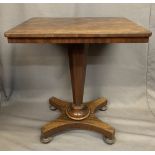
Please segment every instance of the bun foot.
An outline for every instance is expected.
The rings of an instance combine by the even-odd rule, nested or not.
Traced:
[[[103,136],[103,139],[105,143],[111,145],[115,143],[115,138],[110,139],[110,138]]]
[[[40,142],[44,144],[50,143],[53,139],[53,137],[48,137],[46,138],[42,136],[40,138]]]
[[[106,111],[108,108],[106,104],[105,106],[104,106],[98,110],[102,111]]]
[[[50,104],[49,109],[52,111],[56,111],[57,109],[57,108],[51,105]]]

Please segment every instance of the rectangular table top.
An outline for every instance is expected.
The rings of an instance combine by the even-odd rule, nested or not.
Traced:
[[[148,42],[148,39],[150,35],[151,37],[151,32],[143,27],[125,18],[113,17],[92,17],[70,18],[55,18],[39,17],[35,17],[37,18],[32,18],[17,26],[5,32],[5,36],[7,37],[9,42],[16,43],[72,43],[102,43],[137,42]]]

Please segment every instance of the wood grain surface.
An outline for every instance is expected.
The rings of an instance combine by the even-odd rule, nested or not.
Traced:
[[[40,17],[36,18],[32,18],[17,26],[9,30],[5,33],[5,36],[9,38],[23,38],[21,37],[28,38],[39,38],[68,37],[148,37],[152,34],[151,33],[150,31],[135,23],[125,18],[113,17],[92,17],[70,18],[53,18]]]
[[[87,107],[89,108],[91,112],[89,116],[85,119],[80,121],[70,119],[66,114],[66,109],[71,103],[64,101],[54,97],[53,97],[49,99],[50,106],[51,105],[52,105],[56,107],[60,110],[61,114],[60,115],[57,119],[46,124],[41,128],[41,137],[43,138],[47,138],[51,136],[55,136],[56,134],[66,130],[79,129],[89,130],[98,132],[102,134],[104,136],[110,139],[114,139],[115,137],[115,129],[109,125],[107,123],[103,122],[95,116],[95,112],[105,105],[107,105],[107,101],[106,98],[99,98],[90,102],[86,103]]]
[[[61,116],[54,121],[50,122],[41,128],[41,140],[44,144],[50,142],[49,137],[57,133],[67,129],[84,129],[96,131],[101,133],[108,144],[114,143],[115,129],[107,124],[98,119],[95,115],[96,110],[103,107],[107,105],[107,100],[103,98],[98,99],[85,104],[83,104],[83,100],[84,84],[86,68],[86,55],[84,51],[84,44],[87,43],[143,43],[148,42],[149,38],[151,35],[150,31],[125,18],[111,17],[97,17],[93,18],[89,17],[79,18],[40,18],[32,18],[25,22],[5,32],[5,36],[8,38],[8,42],[13,43],[62,43],[73,44],[69,46],[69,61],[71,77],[72,84],[73,98],[73,102],[69,103],[55,98],[50,98],[50,105],[53,106],[61,111]]]

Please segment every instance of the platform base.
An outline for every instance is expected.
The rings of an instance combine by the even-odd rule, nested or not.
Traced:
[[[90,130],[98,132],[102,134],[104,136],[102,137],[106,137],[106,140],[105,142],[109,141],[112,143],[108,143],[106,144],[111,144],[114,142],[115,136],[114,138],[115,133],[115,129],[100,120],[95,116],[95,112],[100,109],[107,105],[107,100],[104,98],[100,98],[93,101],[89,102],[85,104],[90,111],[89,115],[84,119],[80,120],[75,120],[70,118],[66,112],[66,110],[71,104],[71,103],[64,101],[61,100],[54,97],[53,97],[49,99],[50,106],[51,105],[60,110],[61,114],[57,119],[48,123],[42,127],[41,132],[41,142],[45,143],[44,142],[44,139],[51,139],[48,137],[52,137],[58,133],[59,133],[62,131],[75,129],[79,129]],[[47,141],[46,142],[47,144]]]

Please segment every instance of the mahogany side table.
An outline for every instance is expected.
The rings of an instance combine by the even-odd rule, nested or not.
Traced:
[[[8,43],[38,43],[61,44],[68,44],[68,52],[69,60],[70,72],[72,87],[73,98],[73,102],[69,102],[61,100],[57,98],[53,97],[49,99],[49,103],[51,106],[51,110],[60,109],[61,115],[57,119],[48,123],[41,128],[41,142],[46,143],[50,142],[55,134],[67,129],[83,129],[92,130],[98,132],[102,134],[105,142],[109,144],[113,144],[115,139],[115,129],[107,124],[98,119],[95,115],[95,112],[100,109],[101,110],[106,110],[107,100],[106,98],[99,98],[90,102],[83,104],[83,100],[84,86],[86,70],[86,54],[84,48],[86,44],[93,44],[100,43],[104,44],[115,43],[147,43],[151,35],[150,31],[125,18],[101,17],[93,18],[89,17],[79,18],[39,18],[32,18],[25,22],[5,32],[5,35],[8,39]]]

